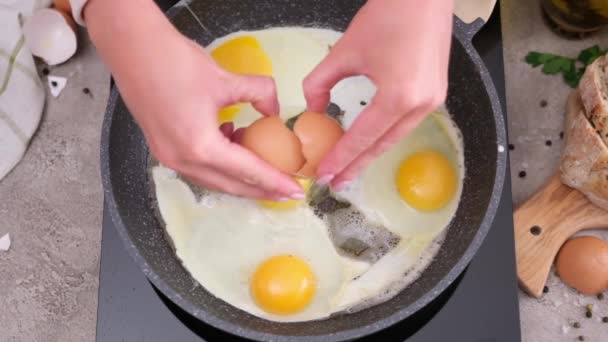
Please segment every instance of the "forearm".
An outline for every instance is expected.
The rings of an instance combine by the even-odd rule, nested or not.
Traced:
[[[84,17],[90,36],[100,55],[113,72],[134,72],[134,65],[144,60],[154,59],[154,53],[159,45],[165,45],[169,48],[168,42],[172,41],[180,35],[152,0],[89,0],[84,10]]]

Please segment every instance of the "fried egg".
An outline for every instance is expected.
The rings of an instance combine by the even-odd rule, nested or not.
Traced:
[[[284,322],[306,321],[325,318],[334,313],[356,311],[389,299],[414,281],[430,263],[441,245],[442,239],[458,207],[464,175],[463,151],[460,133],[444,108],[428,116],[415,130],[376,160],[348,187],[332,196],[350,204],[363,214],[366,221],[381,226],[400,238],[387,252],[371,261],[362,261],[341,253],[328,226],[328,221],[318,216],[305,200],[283,202],[259,201],[206,191],[201,195],[197,194],[172,171],[162,166],[153,167],[152,173],[160,215],[178,257],[194,279],[213,295],[242,310],[268,320]],[[240,31],[215,40],[207,48],[220,66],[234,73],[272,76],[276,82],[282,119],[286,120],[302,112],[306,106],[301,82],[325,56],[340,36],[339,32],[321,29],[299,28],[275,28],[258,31]],[[346,130],[371,101],[376,91],[374,84],[366,77],[358,76],[342,80],[331,90],[331,100],[346,113],[339,119]],[[234,121],[236,127],[246,127],[261,117],[250,104],[241,103],[222,109],[218,115],[218,122]],[[362,241],[375,238],[373,232],[361,232]],[[300,184],[308,191],[310,184],[299,179]]]
[[[372,162],[350,186],[337,194],[341,198],[345,199],[362,210],[368,219],[378,221],[395,233],[405,236],[418,232],[427,232],[435,227],[441,229],[449,223],[458,204],[462,187],[464,157],[458,132],[445,111],[439,111],[431,114],[415,129],[411,133]],[[417,184],[408,184],[418,180]]]
[[[252,31],[239,31],[215,40],[206,48],[217,63],[226,70],[236,73],[268,76],[272,76],[276,83],[281,117],[286,120],[306,110],[306,103],[302,87],[303,80],[329,52],[329,47],[340,37],[340,33],[331,30],[296,28],[273,28],[264,30]],[[218,119],[220,123],[232,121],[236,128],[247,126],[262,116],[249,104],[235,104],[221,110]]]
[[[262,318],[275,321],[306,321],[326,317],[333,313],[346,283],[363,272],[369,265],[351,260],[338,254],[332,244],[325,225],[306,205],[300,205],[288,210],[277,210],[265,208],[254,200],[216,193],[209,193],[198,200],[188,185],[178,178],[173,171],[157,165],[152,171],[158,205],[166,230],[172,241],[177,256],[190,273],[205,289],[233,306]]]
[[[464,173],[464,157],[460,133],[449,117],[448,112],[443,109],[429,115],[416,129],[382,155],[373,161],[350,186],[336,194],[338,198],[346,200],[363,212],[367,220],[379,223],[402,238],[399,244],[376,263],[363,275],[348,285],[340,307],[346,309],[357,305],[366,300],[379,301],[382,297],[377,294],[387,291],[393,295],[406,286],[431,262],[447,226],[455,215],[461,195]]]

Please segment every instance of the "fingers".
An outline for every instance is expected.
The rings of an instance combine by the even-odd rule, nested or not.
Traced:
[[[330,90],[342,79],[356,74],[354,64],[346,58],[340,57],[339,54],[330,52],[318,66],[307,76],[303,82],[303,87],[304,93],[307,103],[307,110],[317,112],[325,112],[330,99]]]
[[[427,114],[426,112],[419,111],[408,114],[402,119],[386,133],[374,144],[368,149],[355,158],[344,170],[334,177],[331,183],[332,188],[336,191],[340,191],[345,187],[368,165],[376,158],[385,152],[398,142],[404,137],[417,127]]]
[[[180,172],[189,179],[199,185],[207,189],[215,191],[219,191],[249,198],[266,199],[278,199],[271,194],[269,194],[259,188],[238,180],[212,168],[193,165],[188,167],[184,171]]]
[[[234,126],[233,122],[226,122],[222,124],[221,124],[219,128],[220,132],[227,138],[231,138],[232,135],[234,131]]]
[[[274,168],[249,151],[239,145],[226,140],[222,142],[213,154],[213,164],[215,168],[232,177],[250,185],[256,187],[277,198],[285,198],[300,199],[305,197],[303,189],[293,179]]]
[[[361,154],[373,146],[403,115],[398,111],[397,107],[390,104],[382,93],[378,92],[369,105],[357,118],[334,147],[325,157],[320,164],[317,172],[318,176],[326,182],[333,181],[335,177],[339,174]]]
[[[233,143],[240,144],[241,141],[244,133],[245,132],[245,128],[243,127],[236,129],[232,134],[230,138]]]
[[[239,102],[250,102],[256,110],[265,115],[269,116],[278,115],[279,113],[279,104],[277,96],[276,86],[273,78],[264,76],[246,75],[231,75],[230,80],[232,88],[230,103],[224,103],[223,106],[233,104]]]

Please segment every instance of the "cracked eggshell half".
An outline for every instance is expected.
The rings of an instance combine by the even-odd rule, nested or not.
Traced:
[[[305,161],[302,151],[302,147],[300,142],[296,135],[292,132],[278,116],[271,116],[262,118],[255,121],[245,129],[240,140],[241,145],[254,153],[259,157],[281,171],[288,174],[292,174],[296,172],[304,165]]]
[[[297,175],[309,178],[315,178],[317,169],[321,161],[331,150],[342,136],[345,133],[339,123],[324,113],[308,112],[304,112],[297,120],[294,125],[293,131],[300,141],[302,145],[302,153],[306,161],[302,168],[297,171]]]
[[[315,178],[315,172],[321,160],[334,146],[344,133],[343,129],[337,122],[327,115],[322,113],[304,112],[298,118],[291,131],[279,116],[265,117],[257,120],[245,129],[240,141],[241,145],[251,151],[270,164],[283,172],[291,175],[309,178]]]
[[[23,27],[23,31],[27,44],[33,55],[42,58],[49,66],[60,64],[66,61],[74,55],[77,49],[77,44],[76,25],[71,16],[61,11],[53,9],[41,9],[28,18]]]

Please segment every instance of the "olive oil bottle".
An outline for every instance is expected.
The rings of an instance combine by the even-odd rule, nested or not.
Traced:
[[[563,30],[572,33],[590,33],[598,30],[604,25],[608,24],[608,0],[541,0],[542,7],[549,18],[552,21]]]

